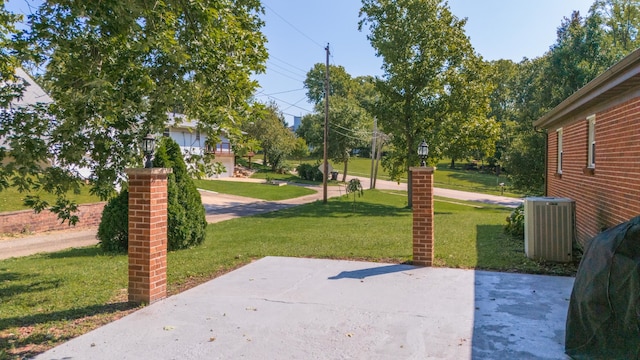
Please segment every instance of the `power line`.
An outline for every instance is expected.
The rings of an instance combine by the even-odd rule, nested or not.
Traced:
[[[282,110],[285,111],[283,110],[288,110],[290,108],[294,106],[300,102],[306,99],[306,96],[298,100],[292,105]]]
[[[296,81],[303,82],[305,81],[297,77],[297,79],[293,77],[279,71],[275,70],[272,68],[268,70],[279,74],[283,76],[293,80]]]
[[[265,5],[266,8],[270,10],[277,16],[299,33],[315,44],[324,49],[324,46],[320,44],[310,37],[296,27],[292,24],[270,7],[267,5]]]
[[[270,54],[268,57],[281,62],[304,73],[306,74],[309,70],[305,70],[300,68],[285,61],[274,56]]]
[[[256,96],[268,96],[281,94],[295,92],[305,90],[305,88],[300,88],[298,89],[290,90],[273,93],[268,94],[264,94],[264,90],[261,90],[258,94],[257,92]]]
[[[356,137],[342,133],[333,128],[330,128],[330,130],[336,133],[345,137],[361,141],[364,139]]]
[[[285,67],[272,62],[268,60],[267,59],[267,63],[271,65],[279,68],[285,71],[289,72],[294,75],[297,76],[306,76],[306,73],[302,74],[302,75],[298,72],[295,72]]]
[[[289,107],[295,107],[306,112],[311,113],[313,112],[309,110],[290,103],[281,99],[271,96],[266,96],[277,101],[284,103],[288,105],[292,105]]]

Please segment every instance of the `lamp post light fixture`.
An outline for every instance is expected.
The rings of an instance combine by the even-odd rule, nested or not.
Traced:
[[[153,168],[152,159],[155,148],[155,139],[152,134],[147,134],[142,140],[142,149],[146,160],[144,166],[146,168]]]
[[[429,149],[428,150],[428,146],[425,140],[423,140],[419,146],[418,149],[418,154],[421,160],[421,164],[420,165],[421,167],[425,167],[426,165],[425,159],[427,158]]]

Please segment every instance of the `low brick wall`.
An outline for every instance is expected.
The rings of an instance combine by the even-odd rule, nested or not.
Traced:
[[[0,234],[28,232],[41,232],[57,230],[64,230],[72,228],[81,229],[98,226],[100,222],[103,209],[107,202],[101,202],[97,203],[79,205],[79,209],[78,214],[79,220],[75,227],[69,225],[66,221],[62,224],[57,215],[47,210],[37,214],[32,210],[28,210],[0,213]]]

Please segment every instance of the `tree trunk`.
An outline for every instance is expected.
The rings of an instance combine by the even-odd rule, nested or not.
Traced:
[[[348,159],[344,161],[343,173],[342,182],[346,182],[346,179],[348,167]]]
[[[455,169],[455,159],[452,158],[451,160],[450,169]]]

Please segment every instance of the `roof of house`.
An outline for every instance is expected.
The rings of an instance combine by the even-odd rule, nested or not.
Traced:
[[[640,47],[614,65],[563,101],[553,109],[537,120],[532,124],[537,128],[547,129],[552,127],[559,122],[578,114],[595,105],[612,99],[632,89],[640,89]]]
[[[20,78],[25,82],[26,87],[21,97],[12,101],[11,103],[13,107],[14,106],[20,107],[30,105],[34,105],[38,103],[43,103],[47,104],[53,102],[53,100],[24,70],[16,66],[15,71],[15,75]]]

